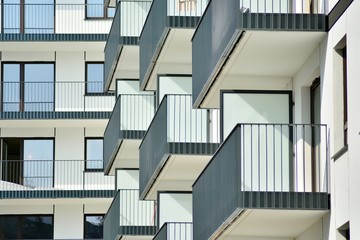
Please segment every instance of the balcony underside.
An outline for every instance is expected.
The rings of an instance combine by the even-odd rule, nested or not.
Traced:
[[[115,170],[121,168],[134,168],[139,169],[139,150],[138,150],[141,140],[145,133],[145,131],[121,131],[124,137],[125,138],[119,139],[119,140],[114,151],[114,157],[110,160],[108,165],[106,168],[105,174],[110,175],[115,175]]]
[[[181,144],[177,143],[167,143],[171,153],[165,155],[158,165],[152,177],[148,183],[146,189],[142,194],[143,199],[157,199],[157,191],[192,191],[192,185],[196,179],[211,159],[211,155],[214,153],[218,146],[218,144],[205,144],[185,143]]]
[[[139,79],[139,54],[138,37],[134,38],[129,37],[124,40],[124,44],[120,44],[119,49],[119,53],[113,63],[111,77],[107,79],[107,81],[105,84],[105,88],[111,90],[116,90],[116,79]]]
[[[227,221],[213,236],[219,237],[216,239],[236,239],[243,240],[252,238],[262,240],[273,238],[285,240],[290,240],[294,239],[323,217],[330,211],[326,210],[307,210],[269,209],[253,209],[245,210],[237,209],[234,213],[233,218],[230,224]]]
[[[42,199],[36,198],[23,198],[19,199],[9,198],[0,199],[1,206],[5,206],[5,209],[1,207],[0,208],[0,214],[4,214],[4,209],[6,213],[7,211],[6,206],[35,206],[39,205],[44,206],[48,206],[48,205],[52,206],[55,204],[82,204],[99,205],[103,205],[105,204],[108,208],[112,202],[113,198],[109,197],[105,197],[103,198],[40,198]]]
[[[235,45],[232,51],[224,53],[218,61],[220,65],[216,68],[219,70],[217,75],[211,75],[207,82],[203,87],[200,94],[197,98],[197,103],[201,103],[201,107],[208,108],[219,108],[220,98],[220,90],[249,89],[260,89],[264,90],[275,89],[285,89],[292,78],[303,65],[319,45],[322,40],[327,34],[324,32],[308,32],[286,31],[253,31],[249,30],[244,32],[236,39],[227,45]],[[218,70],[214,69],[214,73]]]
[[[192,63],[191,54],[191,39],[195,29],[181,28],[169,28],[166,37],[164,42],[158,44],[157,51],[158,53],[153,57],[154,59],[147,68],[147,72],[149,73],[148,77],[144,82],[143,80],[141,84],[144,90],[157,90],[157,81],[158,75],[171,74],[191,74],[192,70],[191,61]]]
[[[128,235],[123,235],[121,238],[121,240],[152,240],[153,238],[152,234],[151,236],[142,236],[136,235],[132,236]]]
[[[24,199],[31,198],[42,199],[51,198],[53,199],[64,198],[113,198],[115,194],[114,190],[18,190],[18,191],[15,190],[11,191],[0,191],[0,199]]]

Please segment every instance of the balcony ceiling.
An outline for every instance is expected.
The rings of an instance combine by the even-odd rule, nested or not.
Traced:
[[[192,56],[191,39],[194,33],[194,29],[170,29],[169,33],[162,47],[158,58],[155,64],[154,68],[147,85],[147,90],[156,90],[157,74],[192,74]]]
[[[139,147],[141,140],[133,140],[123,139],[119,149],[111,166],[109,173],[109,175],[115,175],[115,169],[118,168],[139,168]]]
[[[262,239],[274,238],[278,239],[291,240],[298,236],[323,217],[328,213],[328,211],[312,210],[278,210],[274,209],[272,210],[247,210],[228,227],[225,230],[218,239],[247,239],[251,238]]]
[[[110,88],[108,89],[115,90],[115,81],[117,78],[120,79],[139,79],[139,46],[130,46],[124,45],[121,52],[118,63],[117,63],[114,76],[111,83],[110,84]]]
[[[236,46],[227,63],[203,101],[202,107],[219,108],[219,89],[259,89],[264,88],[263,83],[256,82],[256,79],[268,79],[272,81],[270,85],[276,84],[275,89],[285,89],[289,82],[291,82],[292,78],[300,69],[306,61],[320,44],[326,33],[318,32],[293,32],[289,31],[285,32],[271,31],[247,31],[243,36],[238,45]]]
[[[194,182],[200,174],[210,160],[211,156],[207,156],[183,155],[171,155],[167,160],[157,176],[155,180],[146,197],[148,199],[156,200],[157,196],[157,191],[192,191],[192,186]]]

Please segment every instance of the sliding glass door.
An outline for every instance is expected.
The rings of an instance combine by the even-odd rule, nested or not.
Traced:
[[[3,63],[2,88],[2,111],[54,111],[54,63]]]

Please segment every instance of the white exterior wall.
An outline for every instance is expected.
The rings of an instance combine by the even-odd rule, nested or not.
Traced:
[[[192,94],[192,77],[182,76],[159,76],[158,83],[158,99],[159,99],[158,103],[160,104],[164,96],[168,94]]]
[[[159,229],[166,222],[192,222],[192,193],[160,193],[158,199],[158,213]]]
[[[84,227],[83,218],[83,205],[56,205],[54,213],[54,239],[83,239],[83,231]]]
[[[139,189],[139,170],[134,170],[122,169],[116,171],[117,177],[117,184],[116,188],[117,190],[122,189]]]

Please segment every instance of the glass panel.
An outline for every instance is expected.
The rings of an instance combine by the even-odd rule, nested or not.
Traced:
[[[0,216],[0,238],[3,239],[53,239],[53,216],[34,215],[32,216],[19,216],[13,215],[15,216]]]
[[[25,64],[25,77],[24,100],[25,104],[24,109],[26,111],[53,111],[54,105],[54,64]]]
[[[19,6],[20,0],[3,0],[3,33],[20,33],[20,4]]]
[[[89,216],[85,216],[84,234],[84,238],[87,239],[99,239],[103,238],[103,226],[104,216],[102,215],[93,216],[87,215]]]
[[[25,33],[54,33],[54,0],[26,0],[25,9],[24,14],[25,14],[24,18],[25,22]]]
[[[89,18],[101,18],[105,17],[104,14],[104,5],[103,0],[87,0],[86,15]]]
[[[3,105],[3,111],[20,111],[20,64],[4,64],[3,67],[3,97],[2,101]]]
[[[103,169],[103,139],[86,139],[86,169]]]
[[[107,10],[107,17],[114,17],[116,10],[116,8],[112,7],[108,7]]]
[[[87,83],[86,87],[87,93],[102,93],[103,91],[103,86],[104,68],[104,64],[102,63],[88,63],[87,66],[87,77],[86,81]]]
[[[53,140],[24,140],[24,147],[23,151],[24,161],[24,185],[31,187],[53,187]]]

